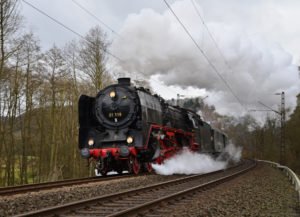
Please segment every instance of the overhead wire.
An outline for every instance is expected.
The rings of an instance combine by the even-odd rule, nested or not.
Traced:
[[[213,42],[213,43],[221,56],[224,61],[225,65],[226,65],[230,72],[233,72],[233,70],[231,66],[225,57],[225,56],[220,48],[213,35],[206,24],[203,17],[202,18],[201,14],[196,6],[195,2],[193,1],[195,0],[191,0],[191,2],[195,10],[201,21],[203,25],[207,31],[209,35],[209,36]],[[249,109],[245,108],[245,106],[243,106],[245,110],[250,111]]]
[[[231,66],[225,57],[225,56],[220,48],[213,35],[206,24],[204,19],[196,6],[195,2],[193,1],[195,0],[190,0],[195,10],[203,25],[207,31],[209,35],[209,36],[211,39],[216,48],[224,61],[225,64],[230,71],[231,72],[233,72],[233,70]],[[244,109],[248,111],[249,111],[249,110],[245,108],[244,103],[243,105]]]
[[[71,32],[79,37],[92,44],[95,44],[91,41],[90,41],[82,35],[69,27],[64,24],[58,20],[48,14],[25,0],[22,0],[23,2],[35,10],[47,17],[59,25]],[[104,52],[121,62],[125,62],[117,56],[105,49],[101,48],[103,52]]]
[[[56,23],[74,34],[88,42],[94,44],[94,43],[88,40],[82,35],[64,24],[58,20],[48,14],[25,0],[22,0],[23,2],[29,6],[43,15],[47,17]],[[106,50],[101,48],[103,51],[104,52],[121,62],[124,62],[124,60],[123,60],[117,56]],[[157,83],[157,84],[162,87],[166,89],[170,89],[168,91],[175,93],[174,91],[173,91],[168,87],[161,85],[158,80]],[[149,76],[144,73],[138,72],[141,74],[147,76]]]
[[[223,53],[217,43],[209,29],[200,13],[195,4],[194,0],[190,0],[195,10],[201,21],[203,25],[207,31],[215,46],[222,57],[227,67],[232,71],[232,68],[226,59]]]
[[[220,73],[216,67],[210,60],[206,54],[198,44],[196,41],[185,26],[176,14],[170,5],[168,4],[167,0],[163,0],[168,8],[171,12],[182,27],[186,33],[190,38],[196,47],[201,53],[204,57],[210,66],[213,70],[223,82],[225,85],[236,99],[243,108],[247,111],[247,110],[244,105],[239,98],[234,92],[233,90],[229,84]]]
[[[121,37],[121,35],[119,34],[113,29],[108,25],[101,20],[94,14],[91,12],[86,8],[75,0],[73,0],[71,1],[84,11],[99,22],[100,23],[108,29],[113,33],[119,37]]]
[[[84,36],[72,29],[58,20],[48,14],[25,0],[22,0],[23,2],[41,14],[45,16],[57,24],[61,26],[67,30],[71,32],[79,37],[92,44],[95,44],[84,37]],[[103,51],[104,52],[111,56],[120,62],[126,62],[117,56],[106,50],[102,48],[101,48]],[[167,86],[161,85],[159,80],[158,82],[156,79],[152,79],[155,81],[156,80],[157,83],[156,84],[166,89],[170,92],[177,94],[177,93]],[[137,72],[143,75],[147,76],[149,76],[144,73],[141,72]]]

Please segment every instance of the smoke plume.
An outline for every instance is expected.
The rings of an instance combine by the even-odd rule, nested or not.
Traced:
[[[207,17],[206,23],[225,58],[219,53],[189,0],[175,1],[171,6],[182,22],[190,32],[205,53],[245,106],[249,108],[258,107],[257,101],[262,101],[275,109],[281,100],[274,93],[285,91],[286,95],[286,103],[290,108],[296,105],[296,96],[300,90],[300,82],[297,67],[292,63],[293,59],[291,54],[284,50],[280,45],[270,41],[255,32],[257,29],[253,28],[253,32],[241,23],[230,23],[228,19],[220,19],[216,12]],[[166,85],[171,85],[183,88],[194,88],[199,91],[203,90],[210,96],[206,99],[207,103],[215,105],[220,114],[243,115],[245,111],[229,90],[196,47],[168,9],[162,12],[157,12],[151,9],[143,9],[137,14],[129,14],[120,32],[122,36],[115,40],[112,46],[112,51],[124,61],[118,62],[115,68],[116,72],[140,73],[144,79],[155,78]],[[157,93],[167,98],[169,94],[160,89]],[[201,5],[197,4],[198,10],[204,15]],[[236,12],[241,16],[239,20],[244,20],[242,12]]]

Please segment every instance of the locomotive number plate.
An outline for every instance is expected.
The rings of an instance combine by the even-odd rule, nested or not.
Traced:
[[[109,118],[117,118],[122,117],[122,113],[120,112],[111,112],[108,114]]]

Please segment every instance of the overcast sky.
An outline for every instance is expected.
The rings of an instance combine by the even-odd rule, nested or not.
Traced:
[[[92,26],[100,25],[107,34],[112,43],[110,51],[125,62],[119,62],[113,59],[109,61],[110,69],[115,73],[123,72],[132,73],[139,73],[138,79],[146,79],[150,78],[155,90],[165,98],[176,97],[177,92],[184,95],[191,95],[210,96],[205,100],[209,103],[216,105],[218,111],[223,114],[246,113],[236,98],[240,99],[247,109],[258,107],[257,101],[262,101],[276,110],[281,98],[273,94],[277,92],[285,91],[287,99],[287,106],[293,108],[296,103],[296,96],[300,91],[300,82],[297,67],[300,63],[300,0],[225,0],[196,0],[168,1],[176,14],[191,34],[199,46],[203,53],[194,44],[162,0],[75,0],[83,6],[120,35],[114,34],[107,28],[80,8],[71,0],[26,0],[84,36]],[[26,20],[26,26],[39,36],[43,49],[49,49],[54,43],[61,47],[67,42],[77,37],[22,2],[21,11]],[[197,10],[204,20],[218,47],[214,43],[198,15]],[[202,54],[204,53],[216,69],[215,71]],[[237,96],[233,96],[228,85]],[[220,75],[228,84],[221,80]],[[163,87],[165,83],[169,87]],[[159,81],[160,85],[154,84]]]

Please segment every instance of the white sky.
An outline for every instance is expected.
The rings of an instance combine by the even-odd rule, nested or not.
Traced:
[[[294,0],[228,0],[185,0],[181,1],[169,0],[171,6],[220,73],[230,85],[236,94],[248,108],[258,107],[257,101],[261,101],[275,109],[281,100],[278,96],[274,96],[274,92],[285,91],[287,98],[287,106],[294,108],[296,100],[296,95],[299,91],[300,82],[296,66],[300,64],[300,0]],[[175,98],[177,93],[188,96],[209,96],[206,101],[217,106],[218,111],[225,114],[241,113],[245,112],[221,80],[211,68],[167,8],[162,0],[129,0],[125,1],[109,0],[75,0],[116,31],[121,37],[114,35],[105,27],[81,9],[71,0],[25,0],[32,4],[60,21],[84,36],[89,29],[98,24],[106,31],[112,43],[111,51],[127,63],[120,64],[112,60],[110,64],[115,72],[143,72],[140,78],[145,79],[151,78],[151,84],[158,80],[172,86],[171,88],[154,85],[154,89],[165,98]],[[61,47],[67,42],[77,37],[22,2],[20,11],[26,20],[26,25],[38,35],[43,49],[49,49],[54,43]],[[224,60],[215,47],[196,12],[192,5],[192,1],[196,4],[199,11],[218,44],[230,67],[225,64]],[[179,86],[188,89],[184,90],[173,86]]]

